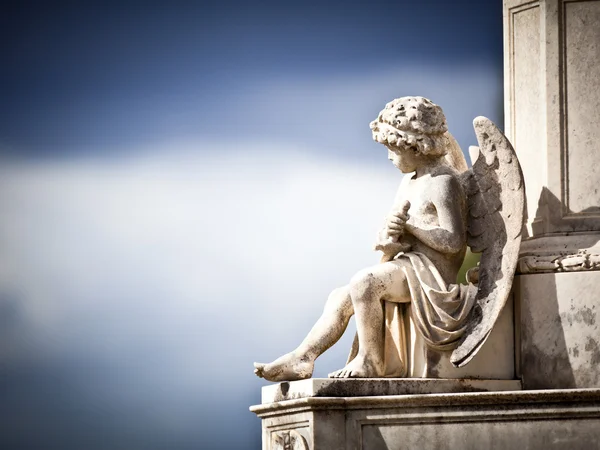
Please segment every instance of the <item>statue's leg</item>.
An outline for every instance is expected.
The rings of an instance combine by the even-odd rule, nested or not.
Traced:
[[[357,356],[342,369],[329,375],[333,377],[380,377],[384,375],[384,322],[382,300],[404,303],[411,301],[410,293],[404,270],[406,262],[400,259],[381,264],[361,271],[354,276],[350,283],[350,293],[355,315],[359,342],[359,350]]]
[[[313,361],[328,349],[340,339],[346,329],[350,319],[354,312],[348,285],[333,291],[329,296],[322,314],[306,337],[295,351],[298,354]]]
[[[333,291],[329,296],[322,314],[301,344],[293,351],[268,364],[255,363],[255,374],[270,381],[290,381],[308,378],[313,374],[314,360],[341,338],[353,313],[353,306],[348,285]]]

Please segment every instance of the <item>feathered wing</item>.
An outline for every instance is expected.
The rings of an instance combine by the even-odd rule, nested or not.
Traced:
[[[462,175],[468,199],[468,244],[474,252],[482,252],[479,270],[478,290],[465,335],[451,355],[451,363],[458,367],[464,366],[474,357],[489,335],[509,296],[516,267],[522,232],[525,197],[523,176],[517,157],[511,144],[501,131],[486,117],[477,117],[474,121],[474,128],[478,140],[480,152],[471,169]]]

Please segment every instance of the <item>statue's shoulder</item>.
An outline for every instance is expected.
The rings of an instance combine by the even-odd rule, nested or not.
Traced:
[[[462,181],[461,176],[454,168],[447,166],[440,166],[431,172],[431,180],[429,184],[431,189],[436,192],[437,195],[445,197],[448,196],[455,196],[457,195],[464,196],[463,182]]]
[[[435,168],[432,172],[432,177],[441,179],[446,180],[450,180],[450,179],[454,180],[459,181],[460,175],[458,171],[454,168],[446,164],[441,164]]]

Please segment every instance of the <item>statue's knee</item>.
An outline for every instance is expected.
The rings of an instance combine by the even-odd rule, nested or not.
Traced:
[[[336,310],[343,306],[345,298],[349,296],[349,290],[348,285],[344,287],[336,288],[330,293],[327,299],[325,306],[325,311]]]
[[[335,289],[329,294],[328,298],[328,302],[335,302],[341,297],[347,294],[348,286],[343,286],[345,287],[340,287]]]
[[[373,272],[369,269],[360,271],[355,275],[354,275],[350,281],[350,287],[353,301],[368,300],[370,294],[374,293],[378,288],[380,284]]]

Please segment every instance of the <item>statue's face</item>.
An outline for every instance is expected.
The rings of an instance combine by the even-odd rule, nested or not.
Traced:
[[[404,173],[410,173],[416,171],[420,161],[419,154],[412,149],[403,147],[399,148],[386,145],[388,149],[388,158],[398,169]]]

